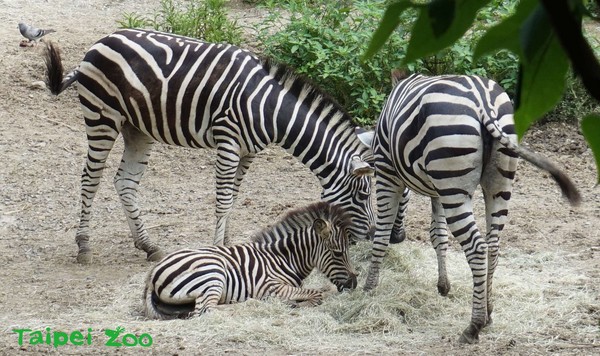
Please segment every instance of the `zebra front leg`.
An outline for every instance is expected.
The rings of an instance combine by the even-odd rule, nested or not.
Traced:
[[[148,261],[157,261],[162,259],[165,255],[163,251],[154,243],[150,239],[142,219],[140,218],[141,212],[138,203],[138,189],[139,183],[146,169],[153,144],[153,140],[139,131],[131,125],[127,124],[122,129],[124,140],[124,151],[121,163],[117,172],[114,178],[114,185],[122,203],[132,235],[135,247],[146,252]]]
[[[214,240],[214,245],[225,245],[229,242],[228,231],[228,219],[237,194],[236,187],[236,178],[238,178],[238,184],[241,183],[243,176],[254,156],[250,156],[247,165],[241,165],[247,168],[239,168],[242,161],[239,154],[239,150],[230,146],[217,146],[216,176],[216,215],[217,221]]]
[[[406,216],[406,212],[410,198],[410,190],[407,188],[405,188],[401,198],[399,206],[398,211],[391,234],[390,239],[390,244],[395,244],[400,243],[405,240],[406,236],[406,232],[404,222]]]
[[[473,285],[472,314],[470,324],[463,332],[459,340],[462,343],[477,343],[480,330],[486,325],[488,316],[487,309],[487,281],[488,265],[487,261],[488,253],[488,249],[486,241],[481,236],[474,219],[470,197],[465,197],[462,203],[457,206],[456,199],[443,199],[448,197],[441,196],[440,200],[442,205],[446,207],[444,210],[448,227],[461,246],[464,252],[473,276]]]
[[[323,292],[319,290],[301,288],[285,284],[277,285],[272,288],[272,294],[283,300],[286,303],[294,307],[313,307],[322,304],[324,296]]]
[[[443,208],[438,198],[431,198],[432,216],[430,230],[430,240],[436,252],[438,265],[438,280],[437,284],[438,292],[443,296],[447,296],[451,288],[447,273],[446,262],[448,239],[447,225]]]
[[[405,188],[404,184],[396,177],[389,178],[380,174],[376,178],[377,214],[376,229],[373,242],[371,262],[368,272],[364,288],[365,292],[374,289],[379,284],[379,271],[387,250],[393,226],[398,213],[399,203],[402,193]],[[380,168],[375,171],[381,172]]]
[[[119,133],[112,125],[100,125],[96,124],[92,125],[88,124],[86,127],[86,133],[88,137],[88,147],[87,158],[81,178],[81,208],[79,225],[75,239],[78,246],[77,263],[87,264],[92,262],[92,252],[89,243],[90,232],[89,225],[93,201],[98,189],[107,158]],[[110,120],[101,114],[97,114],[94,110],[99,110],[90,103],[86,114],[84,118],[87,123],[104,122],[110,122]],[[115,124],[114,127],[119,126]]]

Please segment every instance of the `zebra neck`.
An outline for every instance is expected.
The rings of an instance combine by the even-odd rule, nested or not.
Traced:
[[[315,247],[310,247],[315,242],[306,240],[312,240],[304,236],[292,235],[282,238],[268,233],[268,236],[263,236],[263,241],[258,243],[257,248],[267,253],[276,258],[280,258],[282,262],[280,267],[288,269],[291,274],[295,275],[299,282],[306,278],[316,266],[314,255]],[[301,251],[305,253],[297,253]]]
[[[275,124],[286,133],[277,137],[278,144],[301,162],[317,176],[322,187],[326,189],[335,184],[339,177],[345,176],[349,168],[349,163],[354,155],[362,156],[366,151],[355,134],[349,117],[344,113],[329,106],[328,111],[319,112],[309,111],[301,118],[297,112],[294,120],[285,119],[283,115],[280,123]]]

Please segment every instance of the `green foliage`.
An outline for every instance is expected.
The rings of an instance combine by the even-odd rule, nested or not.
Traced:
[[[117,22],[119,26],[125,28],[152,28],[156,30],[197,38],[209,42],[224,42],[234,44],[240,44],[242,40],[242,31],[235,21],[232,21],[227,18],[224,5],[226,0],[194,0],[190,1],[160,0],[160,10],[154,14],[152,18],[147,18],[137,14],[128,13],[123,15],[123,20]]]
[[[514,93],[517,81],[518,62],[516,55],[506,51],[474,61],[471,54],[477,41],[487,29],[509,15],[515,6],[513,2],[496,0],[492,1],[493,5],[473,16],[476,24],[468,34],[446,49],[404,65],[403,61],[410,47],[407,35],[413,25],[417,11],[403,11],[412,6],[412,2],[404,1],[392,4],[385,10],[389,1],[316,1],[286,0],[285,7],[291,15],[290,21],[280,23],[276,14],[262,24],[259,39],[266,55],[288,64],[311,79],[324,90],[334,96],[349,112],[358,124],[371,125],[375,122],[385,99],[391,89],[390,70],[405,66],[409,71],[432,75],[453,73],[458,74],[475,74],[495,79],[510,93]],[[382,16],[386,19],[393,19],[393,23],[379,28],[378,33],[394,34],[367,62],[356,55],[372,50],[367,45]],[[262,4],[273,10],[282,3],[267,0]],[[277,33],[272,33],[272,28],[281,28]],[[443,7],[435,10],[443,12]]]
[[[273,17],[263,23],[259,38],[265,54],[294,67],[297,72],[310,78],[326,92],[331,94],[354,118],[357,123],[364,125],[372,124],[376,119],[387,95],[391,89],[390,70],[398,67],[406,46],[406,41],[400,33],[392,38],[384,50],[380,51],[368,62],[361,62],[359,54],[365,51],[370,38],[385,8],[385,1],[359,1],[353,2],[323,1],[312,4],[298,1],[289,1],[287,7],[291,15],[288,23],[278,32],[273,35],[271,29],[278,26],[278,17]],[[408,13],[402,20],[407,24],[411,21]]]
[[[581,82],[581,80],[571,73],[567,76],[566,89],[560,102],[548,113],[544,117],[540,122],[564,122],[577,123],[580,117],[591,112],[600,112],[600,103],[590,96]]]
[[[515,123],[518,134],[522,135],[532,123],[541,118],[559,102],[565,87],[565,82],[570,60],[560,43],[555,27],[558,22],[551,22],[546,9],[538,0],[521,0],[514,14],[504,20],[494,28],[487,30],[478,42],[475,52],[475,60],[481,60],[484,54],[495,54],[507,49],[519,57],[519,75],[517,80]],[[398,25],[395,20],[414,8],[420,13],[412,32],[405,61],[415,61],[430,53],[441,53],[451,44],[460,44],[459,38],[465,35],[470,36],[469,32],[473,27],[473,13],[480,12],[489,1],[460,0],[433,0],[425,3],[402,1],[407,5],[392,15],[384,16],[370,47],[376,49],[366,53],[367,57],[373,55],[377,48],[381,48],[388,38],[393,38],[390,28]],[[581,20],[583,15],[589,15],[591,11],[584,6],[590,5],[588,0],[572,0],[567,3],[569,11],[558,14],[580,25],[576,28],[568,28],[570,36],[581,34]],[[596,161],[600,163],[600,150],[596,141],[600,134],[600,127],[597,116],[586,116],[582,130],[595,155]],[[398,5],[390,4],[387,11],[393,11]],[[568,26],[571,22],[565,21],[561,26]],[[507,3],[497,0],[492,3]],[[578,57],[571,56],[572,61]]]
[[[600,133],[600,115],[596,113],[597,114],[590,114],[583,118],[581,122],[582,131],[592,151],[596,153],[595,156],[596,166],[600,168],[600,155],[597,153],[600,152],[600,135],[597,133]],[[600,184],[600,170],[596,181]]]

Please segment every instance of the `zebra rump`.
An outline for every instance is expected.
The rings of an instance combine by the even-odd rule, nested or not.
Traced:
[[[148,318],[159,319],[184,318],[201,314],[210,310],[218,305],[244,301],[250,298],[257,299],[273,296],[280,298],[294,306],[314,306],[320,304],[324,297],[324,290],[301,288],[302,281],[316,268],[328,277],[338,290],[354,289],[357,283],[356,274],[349,263],[348,254],[349,241],[348,232],[349,220],[340,208],[325,202],[320,202],[290,212],[278,222],[255,235],[252,242],[230,246],[208,246],[197,249],[185,249],[176,251],[168,255],[151,270],[146,280],[143,298],[145,314]]]
[[[438,267],[438,292],[446,296],[451,288],[445,265],[449,230],[455,238],[464,252],[473,276],[473,301],[471,322],[461,335],[460,342],[476,343],[480,330],[491,323],[493,275],[498,262],[500,233],[505,226],[518,156],[551,174],[571,204],[580,204],[581,196],[567,175],[548,159],[516,143],[516,135],[514,131],[513,108],[509,97],[496,82],[475,76],[446,76],[428,77],[416,74],[403,79],[397,71],[393,76],[394,87],[383,108],[375,130],[371,132],[360,131],[359,138],[372,148],[375,162],[377,207],[376,230],[373,242],[372,257],[364,289],[369,290],[377,286],[380,268],[392,234],[397,234],[402,225],[408,198],[407,189],[431,198],[432,214],[430,229],[430,239],[437,255]],[[487,235],[482,237],[474,219],[472,199],[478,185],[482,187],[485,203]]]

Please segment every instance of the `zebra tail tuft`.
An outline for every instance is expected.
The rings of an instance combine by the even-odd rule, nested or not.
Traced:
[[[72,84],[77,78],[78,70],[75,70],[63,77],[64,68],[63,67],[59,48],[55,46],[53,42],[47,42],[44,60],[46,65],[47,71],[46,83],[52,94],[57,95],[59,94]]]

